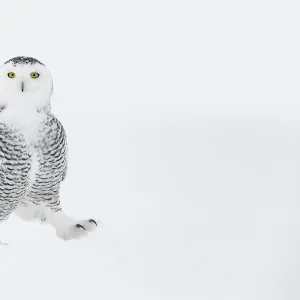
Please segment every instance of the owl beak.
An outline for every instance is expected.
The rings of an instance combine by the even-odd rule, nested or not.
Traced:
[[[21,85],[21,91],[24,92],[24,82],[22,80]]]

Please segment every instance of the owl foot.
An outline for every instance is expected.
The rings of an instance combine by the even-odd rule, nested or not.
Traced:
[[[80,221],[70,217],[61,210],[56,211],[52,211],[51,209],[46,207],[45,211],[45,215],[47,222],[53,226],[56,230],[56,233],[58,237],[64,240],[79,239],[79,238],[87,236],[89,232],[94,231],[101,222],[97,220],[93,219],[88,219]]]
[[[98,222],[93,219],[88,219],[90,220],[84,220],[76,223],[69,226],[65,226],[56,230],[56,233],[58,237],[64,240],[78,239],[82,237],[88,236],[88,232],[91,232],[95,230],[98,225]]]

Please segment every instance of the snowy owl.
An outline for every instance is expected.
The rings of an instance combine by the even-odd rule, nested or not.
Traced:
[[[60,184],[65,179],[67,171],[67,144],[65,131],[61,123],[51,112],[50,99],[53,92],[53,86],[51,74],[44,64],[36,59],[29,57],[16,57],[9,60],[0,67],[0,222],[5,221],[13,212],[25,220],[37,219],[46,221],[54,227],[59,238],[66,240],[79,238],[96,229],[98,223],[93,219],[89,219],[80,221],[70,217],[62,211],[59,194]]]

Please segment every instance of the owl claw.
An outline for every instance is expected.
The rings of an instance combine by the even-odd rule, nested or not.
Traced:
[[[98,226],[97,222],[95,220],[91,219],[89,221],[90,223],[94,223],[97,227]]]
[[[100,224],[93,219],[86,219],[88,220],[78,221],[75,224],[58,228],[56,232],[58,237],[59,237],[64,240],[78,239],[79,238],[87,236],[89,232],[95,231],[97,227],[97,223]]]
[[[76,224],[77,229],[78,228],[82,228],[85,232],[87,230],[80,224]]]

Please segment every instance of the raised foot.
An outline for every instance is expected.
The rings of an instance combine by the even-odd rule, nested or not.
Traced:
[[[58,237],[64,240],[79,239],[79,238],[87,236],[89,231],[90,232],[95,231],[97,227],[100,222],[93,219],[87,219],[89,220],[84,220],[71,225],[60,228],[56,230],[56,233]]]

